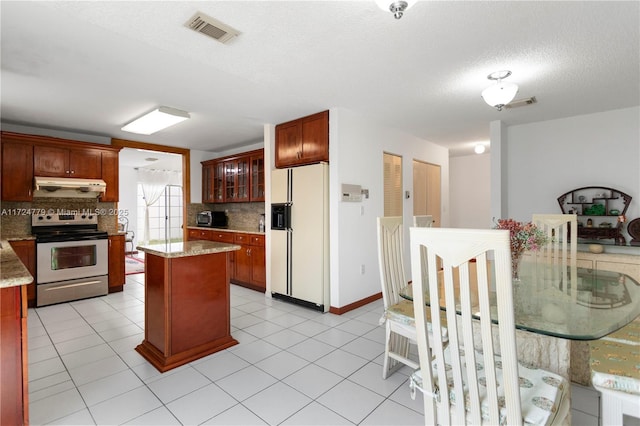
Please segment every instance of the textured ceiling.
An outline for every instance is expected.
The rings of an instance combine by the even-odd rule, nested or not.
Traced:
[[[68,1],[23,2],[1,1],[1,121],[212,151],[220,151],[261,141],[264,123],[276,124],[333,107],[344,107],[416,136],[450,148],[452,155],[471,153],[475,142],[489,140],[489,122],[500,119],[508,125],[527,123],[640,105],[640,2],[586,1],[420,1],[399,20],[378,8],[373,1]],[[485,76],[502,68],[514,72],[509,80],[521,86],[516,99],[537,96],[537,104],[498,112],[485,104],[479,93],[490,84]],[[149,137],[119,131],[128,121],[160,105],[189,111],[192,119]],[[239,30],[242,34],[225,45],[183,26],[199,10]]]

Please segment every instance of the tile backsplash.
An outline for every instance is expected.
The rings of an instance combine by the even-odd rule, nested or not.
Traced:
[[[77,198],[37,198],[30,202],[13,202],[3,201],[0,206],[0,235],[2,238],[15,237],[23,237],[31,234],[31,217],[32,213],[37,214],[42,211],[46,212],[51,210],[60,213],[69,211],[90,212],[95,212],[98,217],[98,228],[112,234],[117,233],[117,203],[113,202],[98,202],[97,199]]]
[[[189,204],[187,208],[187,226],[195,226],[197,213],[204,210],[221,211],[226,211],[229,219],[229,229],[255,229],[257,232],[259,225],[260,215],[265,213],[265,202],[244,202],[242,203],[221,203],[217,204],[195,203]]]

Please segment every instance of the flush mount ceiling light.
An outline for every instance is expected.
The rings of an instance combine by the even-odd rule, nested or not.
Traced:
[[[517,84],[501,81],[511,75],[511,71],[498,71],[492,73],[487,76],[488,79],[496,81],[496,84],[490,86],[484,90],[481,95],[487,104],[495,108],[499,111],[512,100],[513,100],[518,90]]]
[[[474,148],[474,152],[477,154],[481,154],[485,152],[485,146],[482,144],[476,144]]]
[[[172,108],[162,106],[125,125],[121,130],[138,134],[149,135],[169,127],[190,118],[190,116],[187,112]]]
[[[375,0],[377,5],[383,10],[392,12],[394,17],[399,20],[403,15],[404,11],[408,10],[418,0]]]

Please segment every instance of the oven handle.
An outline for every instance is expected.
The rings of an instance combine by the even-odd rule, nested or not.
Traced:
[[[87,281],[80,283],[76,283],[58,286],[45,289],[45,291],[49,291],[62,289],[93,284],[99,283],[102,281],[96,280],[92,281]]]

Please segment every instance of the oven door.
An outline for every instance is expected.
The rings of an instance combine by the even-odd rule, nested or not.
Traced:
[[[37,283],[39,284],[90,277],[108,275],[108,239],[102,239],[90,240],[54,242],[43,242],[37,243]]]

